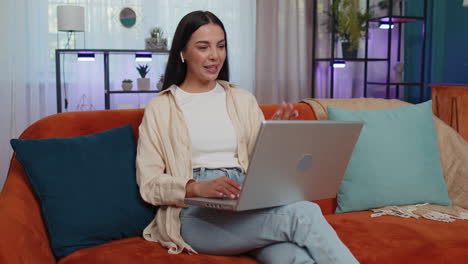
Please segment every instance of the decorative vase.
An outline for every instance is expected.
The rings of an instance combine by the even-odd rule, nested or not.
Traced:
[[[358,47],[350,51],[349,48],[351,45],[351,43],[347,42],[343,42],[341,43],[342,47],[342,55],[344,59],[353,59],[357,58]]]
[[[163,82],[160,80],[157,84],[157,90],[160,91],[162,90],[163,86]]]
[[[133,86],[134,85],[130,82],[122,82],[122,88],[124,91],[128,91],[132,90]]]
[[[137,81],[138,90],[142,91],[146,91],[150,89],[150,79],[148,78],[138,78]]]
[[[400,83],[398,82],[403,82],[404,64],[400,62],[399,62],[394,65],[393,70],[394,70],[395,82]]]
[[[167,39],[165,38],[148,38],[146,39],[145,40],[145,49],[148,50],[167,50]]]

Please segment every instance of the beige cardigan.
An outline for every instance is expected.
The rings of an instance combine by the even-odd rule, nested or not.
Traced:
[[[180,232],[180,222],[179,215],[182,208],[187,206],[184,203],[186,183],[192,178],[191,145],[189,134],[182,111],[176,103],[174,93],[176,86],[172,85],[150,101],[145,110],[142,122],[139,128],[139,137],[136,162],[137,180],[142,198],[147,202],[159,207],[154,219],[143,231],[143,237],[147,240],[157,242],[168,248],[169,253],[177,254],[185,250],[189,252],[196,253],[182,238]],[[250,155],[253,149],[259,127],[264,118],[263,114],[254,96],[250,93],[224,81],[218,81],[226,92],[226,98],[227,110],[237,136],[238,153],[237,153],[240,164],[245,171],[248,167]]]

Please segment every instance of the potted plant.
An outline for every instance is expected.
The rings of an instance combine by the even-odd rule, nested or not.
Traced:
[[[341,41],[342,47],[343,57],[347,59],[352,58],[356,58],[357,56],[358,45],[361,38],[366,37],[367,29],[368,25],[367,21],[371,18],[371,11],[361,12],[359,9],[358,0],[334,0],[329,13],[328,11],[329,16],[334,19],[329,19],[328,23],[330,31],[335,32],[337,39]]]
[[[151,37],[146,39],[145,42],[145,49],[150,50],[167,50],[167,38],[164,38],[164,35],[163,30],[159,27],[155,27],[150,31]]]
[[[132,90],[133,86],[133,81],[129,79],[124,79],[122,82],[122,88],[124,91],[128,91]]]
[[[138,90],[146,91],[149,90],[150,86],[150,79],[145,77],[149,71],[149,67],[146,63],[145,65],[138,65],[136,68],[139,73],[141,77],[142,78],[138,78],[137,81]]]
[[[157,84],[157,90],[160,91],[162,90],[164,81],[164,75],[163,73],[160,77],[160,79],[158,83]]]
[[[381,16],[387,16],[389,15],[389,11],[391,8],[392,12],[393,17],[394,16],[398,15],[402,15],[403,8],[402,5],[403,5],[402,0],[393,0],[392,2],[392,6],[390,6],[390,1],[388,0],[380,0],[374,8],[378,7],[377,14],[374,15]]]

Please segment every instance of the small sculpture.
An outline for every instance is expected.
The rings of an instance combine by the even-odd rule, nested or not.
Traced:
[[[395,82],[399,83],[402,82],[403,82],[403,76],[404,68],[404,64],[400,62],[399,62],[394,65],[393,69],[395,73]]]

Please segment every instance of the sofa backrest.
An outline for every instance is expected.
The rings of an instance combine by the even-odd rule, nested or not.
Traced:
[[[140,125],[144,111],[143,109],[132,109],[128,110],[108,110],[88,111],[70,112],[57,114],[46,117],[34,123],[30,126],[21,134],[20,139],[27,139],[46,138],[57,137],[69,137],[92,134],[100,132],[109,129],[125,125],[130,123],[133,129],[136,139],[138,136],[138,126]],[[297,119],[302,120],[316,120],[315,114],[310,106],[304,103],[293,104],[295,109],[299,110],[299,115]],[[279,104],[266,104],[260,106],[266,119],[270,119],[273,114],[280,106]]]

